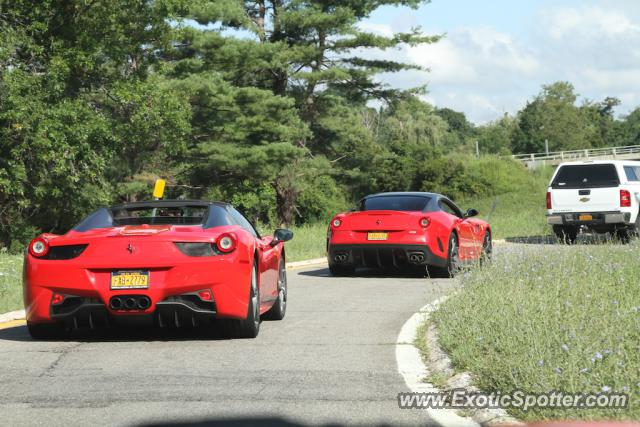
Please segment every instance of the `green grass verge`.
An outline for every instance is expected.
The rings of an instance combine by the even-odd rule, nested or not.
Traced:
[[[22,291],[22,264],[23,260],[22,255],[9,255],[4,253],[0,253],[0,314],[11,311],[18,310],[23,308]]]
[[[286,244],[286,249],[287,261],[298,261],[324,257],[326,253],[326,241],[328,222],[326,223],[318,223],[295,227],[290,228],[294,233],[294,239]]]
[[[525,420],[554,419],[640,419],[640,283],[639,241],[627,246],[613,244],[545,247],[533,246],[511,248],[496,259],[492,265],[468,272],[461,276],[462,292],[442,305],[432,318],[439,326],[439,339],[444,350],[448,352],[456,368],[472,372],[482,390],[508,392],[518,389],[531,392],[546,392],[557,390],[574,393],[597,393],[611,391],[632,393],[630,404],[627,410],[532,409],[527,412],[514,411],[513,415]]]
[[[493,239],[501,239],[517,237],[525,237],[546,235],[550,234],[550,228],[546,223],[546,190],[552,171],[551,169],[539,169],[529,173],[528,181],[517,191],[494,197],[468,199],[457,201],[462,209],[475,208],[480,211],[480,218],[488,220],[492,227]]]

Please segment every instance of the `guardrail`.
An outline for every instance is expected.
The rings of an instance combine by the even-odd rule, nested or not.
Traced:
[[[640,145],[632,145],[634,146],[612,147],[579,150],[523,154],[512,155],[513,159],[525,162],[559,162],[594,159],[611,158],[628,158],[637,155],[640,159]]]

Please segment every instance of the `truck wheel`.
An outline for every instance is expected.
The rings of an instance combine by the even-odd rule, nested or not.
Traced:
[[[640,214],[638,214],[635,223],[628,228],[624,229],[618,229],[614,232],[614,236],[619,239],[621,243],[629,243],[632,238],[637,238],[640,234]]]
[[[561,243],[569,245],[574,244],[577,238],[578,233],[578,229],[575,227],[557,226],[553,226],[554,233]]]

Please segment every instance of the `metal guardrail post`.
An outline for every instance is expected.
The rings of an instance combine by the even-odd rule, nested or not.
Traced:
[[[615,159],[617,156],[617,152],[615,146],[612,150],[613,156]]]

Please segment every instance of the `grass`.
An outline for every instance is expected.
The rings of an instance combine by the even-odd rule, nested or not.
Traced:
[[[575,393],[625,392],[631,394],[630,406],[625,410],[597,409],[533,409],[526,412],[512,411],[513,415],[527,421],[545,419],[615,419],[634,420],[640,418],[640,279],[640,264],[637,259],[640,247],[637,241],[629,245],[537,246],[512,247],[488,266],[468,272],[461,276],[462,291],[442,305],[432,318],[438,324],[440,344],[450,356],[456,368],[472,372],[479,387],[486,391],[510,392],[517,389],[532,392],[548,392],[554,390]]]
[[[488,220],[492,227],[494,239],[547,235],[551,231],[546,222],[546,203],[545,198],[547,186],[552,172],[550,169],[538,169],[530,173],[528,181],[522,188],[517,191],[493,197],[469,199],[458,201],[461,208],[465,210],[472,207],[480,211],[480,218]]]
[[[0,252],[0,314],[11,311],[17,310],[23,308],[22,291],[22,255],[10,255]]]
[[[326,253],[326,241],[328,222],[294,227],[291,228],[294,233],[294,239],[286,244],[286,249],[287,261],[298,261],[323,257]]]

